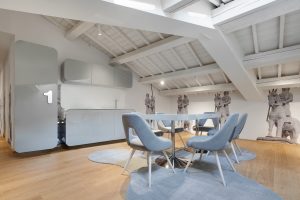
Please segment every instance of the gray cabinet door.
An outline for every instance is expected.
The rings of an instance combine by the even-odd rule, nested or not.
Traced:
[[[14,121],[13,146],[16,152],[27,152],[54,148],[57,144],[57,91],[58,73],[57,54],[54,49],[44,46],[22,41],[18,41],[15,45],[15,70],[14,103]]]
[[[57,84],[49,84],[47,85],[38,85],[34,86],[30,85],[26,86],[15,86],[15,128],[14,147],[16,152],[25,152],[41,150],[54,148],[57,144],[57,97],[56,93],[57,89]],[[52,91],[53,100],[51,104],[48,103],[48,97],[43,94],[48,92]]]

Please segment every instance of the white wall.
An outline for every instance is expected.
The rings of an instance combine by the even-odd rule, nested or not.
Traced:
[[[108,56],[83,42],[79,40],[70,41],[65,38],[62,31],[42,17],[38,15],[2,10],[0,8],[0,31],[11,33],[15,35],[15,40],[23,40],[51,47],[55,48],[58,53],[58,60],[60,65],[66,58],[74,59],[109,67],[109,62],[110,58]],[[67,109],[74,108],[115,108],[115,99],[118,99],[118,108],[131,108],[141,112],[145,112],[144,100],[146,92],[150,92],[150,88],[139,84],[135,79],[133,83],[133,88],[129,89],[108,88],[104,87],[86,86],[66,84],[62,85],[61,105]],[[169,111],[169,97],[160,97],[156,91],[155,91],[157,111],[165,112]]]
[[[232,99],[230,106],[230,112],[233,113],[237,112],[238,113],[248,113],[248,119],[242,134],[241,133],[241,138],[247,139],[251,139],[256,140],[257,136],[258,137],[266,136],[268,132],[268,124],[266,120],[268,108],[267,95],[268,91],[264,91],[265,97],[265,101],[261,102],[253,101],[246,101],[236,92],[231,92],[230,95]],[[202,113],[206,111],[214,111],[214,94],[200,94],[196,95],[188,95],[190,100],[189,113]],[[290,104],[292,115],[292,117],[296,118],[300,120],[300,88],[292,88],[291,91],[294,95],[294,101]],[[177,96],[173,96],[171,106],[172,112],[176,112],[177,106]],[[274,126],[273,132],[274,137],[276,129]]]

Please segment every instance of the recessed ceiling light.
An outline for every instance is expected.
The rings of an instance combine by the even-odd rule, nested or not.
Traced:
[[[155,5],[143,2],[140,2],[132,0],[114,0],[114,4],[115,2],[116,4],[132,8],[144,10],[153,10],[157,7]]]
[[[162,79],[160,82],[160,85],[164,85],[165,83]]]

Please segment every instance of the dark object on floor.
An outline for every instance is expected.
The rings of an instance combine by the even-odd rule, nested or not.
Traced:
[[[287,138],[275,137],[269,136],[265,136],[267,137],[258,137],[257,140],[270,141],[277,141],[284,142],[292,144],[294,144],[292,141]]]

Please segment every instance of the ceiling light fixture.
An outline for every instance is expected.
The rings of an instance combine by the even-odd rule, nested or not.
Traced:
[[[102,35],[102,33],[101,29],[100,24],[97,24],[97,29],[98,31],[97,35],[100,36]]]
[[[152,10],[156,9],[156,6],[155,5],[143,2],[140,2],[132,0],[114,0],[114,3],[127,7],[138,9],[145,10]]]
[[[160,85],[164,85],[165,83],[162,79],[160,82]]]

